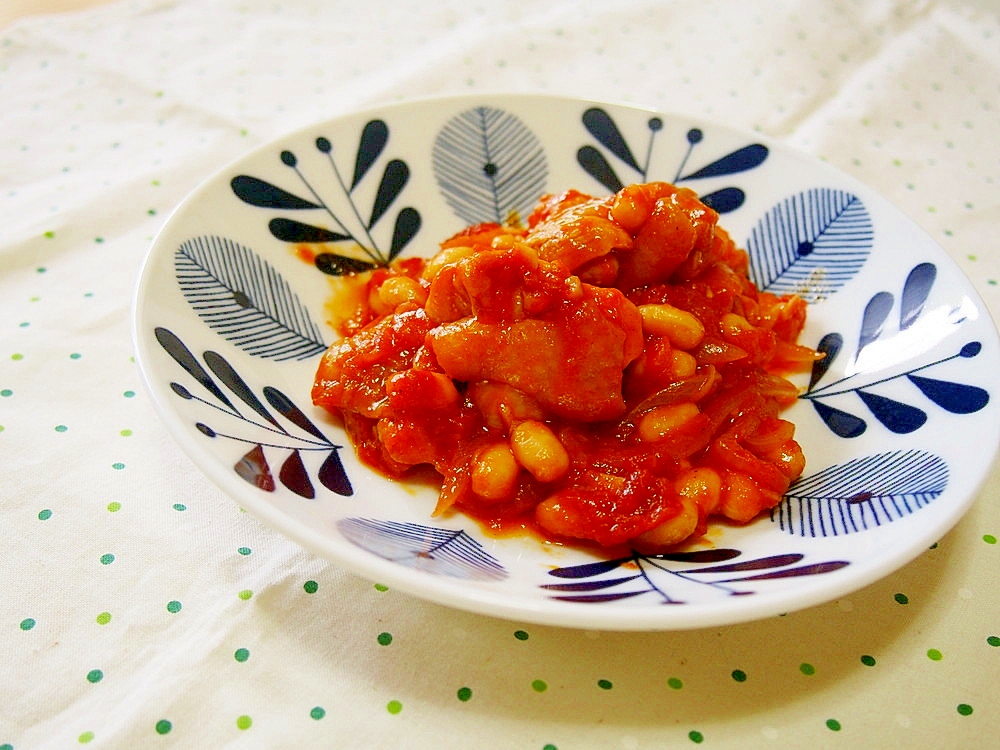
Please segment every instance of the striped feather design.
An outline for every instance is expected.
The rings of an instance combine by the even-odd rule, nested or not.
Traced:
[[[175,276],[184,296],[203,321],[228,341],[251,355],[278,361],[308,359],[325,351],[326,347],[319,328],[285,279],[253,251],[226,238],[211,236],[201,236],[184,241],[175,252]]]
[[[344,536],[354,544],[387,560],[436,574],[466,579],[488,581],[505,579],[509,574],[496,559],[484,550],[481,544],[465,532],[410,523],[359,518],[344,518],[336,524]]]
[[[826,188],[815,188],[792,196],[775,205],[754,227],[746,244],[751,266],[751,278],[758,287],[777,294],[797,293],[811,303],[833,294],[859,272],[871,251],[874,238],[873,225],[867,209],[858,197],[848,192]]]
[[[948,466],[941,457],[919,450],[906,450],[875,454],[830,467],[793,483],[782,502],[771,512],[771,519],[783,530],[797,536],[824,537],[855,533],[896,521],[919,510],[937,498],[946,488],[949,476]]]
[[[515,116],[502,110],[489,107],[477,107],[459,114],[447,122],[436,137],[432,151],[432,164],[439,188],[453,212],[468,224],[488,222],[506,223],[523,221],[546,188],[547,166],[544,152],[538,138]]]

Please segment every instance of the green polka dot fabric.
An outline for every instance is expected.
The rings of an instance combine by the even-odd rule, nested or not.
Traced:
[[[804,611],[731,627],[667,633],[592,632],[510,622],[449,610],[348,574],[257,522],[211,484],[172,441],[151,405],[132,356],[129,307],[142,258],[173,208],[202,180],[253,147],[295,128],[368,105],[428,95],[506,90],[566,94],[685,112],[774,137],[866,181],[921,225],[967,273],[995,315],[1000,312],[999,10],[989,3],[833,2],[707,0],[698,3],[610,2],[399,3],[304,0],[122,0],[73,14],[30,16],[0,29],[0,525],[4,559],[0,569],[0,750],[92,747],[583,748],[984,748],[1000,729],[1000,503],[1000,476],[995,469],[966,518],[914,562],[854,594]]]

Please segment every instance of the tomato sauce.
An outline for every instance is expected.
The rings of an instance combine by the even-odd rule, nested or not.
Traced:
[[[475,225],[446,240],[431,259],[409,259],[346,279],[349,291],[333,302],[342,339],[328,349],[317,370],[312,401],[341,416],[362,462],[387,476],[403,480],[431,467],[441,480],[435,515],[458,509],[496,530],[527,527],[559,542],[660,551],[703,535],[712,517],[743,523],[776,505],[805,464],[792,424],[779,416],[798,396],[785,374],[810,367],[817,354],[796,342],[805,321],[806,303],[796,295],[778,296],[757,290],[747,276],[747,256],[718,224],[718,215],[690,191],[665,183],[632,185],[606,198],[597,198],[575,191],[543,197],[525,226]]]

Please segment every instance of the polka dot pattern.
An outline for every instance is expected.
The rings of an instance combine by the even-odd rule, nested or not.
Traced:
[[[498,735],[520,748],[776,747],[981,746],[983,727],[1000,726],[1000,706],[988,699],[1000,682],[1000,630],[993,616],[1000,558],[1000,508],[983,501],[915,562],[848,598],[763,621],[687,633],[606,633],[500,621],[421,602],[380,581],[365,581],[307,553],[243,512],[201,474],[169,438],[142,386],[129,339],[129,306],[141,256],[179,201],[212,172],[269,138],[350,109],[429,94],[521,90],[630,102],[722,121],[788,143],[865,181],[915,220],[969,276],[995,317],[1000,312],[999,177],[991,144],[1000,143],[1000,85],[993,75],[1000,14],[987,3],[920,6],[898,0],[759,4],[709,0],[676,9],[652,0],[621,4],[579,3],[567,14],[530,2],[401,4],[388,14],[378,3],[132,0],[68,16],[41,16],[0,28],[0,103],[3,109],[0,257],[0,453],[3,457],[6,574],[0,648],[15,695],[3,706],[0,750],[22,750],[45,736],[58,746],[258,745],[280,735],[292,746],[319,747],[362,732],[382,746],[402,746],[430,726],[462,747],[489,747]],[[143,708],[122,721],[107,719],[129,691]],[[44,721],[37,708],[46,704],[72,708]],[[1000,493],[1000,474],[993,472],[980,498]]]

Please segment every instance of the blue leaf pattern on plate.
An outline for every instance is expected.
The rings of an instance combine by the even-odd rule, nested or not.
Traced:
[[[835,465],[793,483],[780,504],[771,511],[771,520],[789,534],[810,537],[829,537],[859,532],[904,518],[935,500],[947,488],[950,471],[944,459],[925,451],[908,450],[881,453],[851,460],[843,464]]]
[[[689,174],[681,176],[679,173],[676,182],[720,176],[725,176],[749,170],[761,165],[766,159],[769,154],[768,148],[761,144],[751,144],[728,154]],[[698,136],[697,140],[688,139],[692,146],[702,139]]]
[[[886,292],[879,292],[872,296],[866,305],[863,313],[855,357],[859,356],[862,350],[881,336],[884,329],[884,324],[888,318],[894,304],[894,299],[892,295]]]
[[[957,353],[887,375],[885,367],[878,367],[869,378],[862,369],[825,385],[820,385],[843,348],[844,338],[840,333],[827,333],[815,348],[825,356],[814,363],[807,391],[799,397],[811,401],[817,414],[833,433],[844,438],[858,437],[867,430],[866,419],[826,402],[846,394],[854,394],[878,422],[893,433],[908,434],[920,429],[928,420],[927,412],[894,396],[890,397],[871,390],[904,379],[915,387],[916,392],[947,412],[958,415],[971,414],[984,408],[990,401],[990,393],[982,387],[916,374],[950,361],[973,358],[981,352],[982,344],[978,341],[967,342]],[[929,263],[922,263],[913,267],[906,277],[900,297],[898,327],[899,335],[912,328],[921,317],[936,277],[936,267]],[[856,366],[866,351],[885,336],[886,326],[896,302],[894,295],[881,290],[870,298],[863,311],[854,361]],[[957,328],[966,318],[957,306],[938,327]]]
[[[483,106],[467,110],[449,120],[435,138],[432,153],[432,164],[439,188],[452,211],[467,224],[488,223],[523,223],[546,188],[548,171],[545,153],[537,137],[514,115],[499,109]]]
[[[589,144],[582,145],[577,152],[577,161],[586,172],[611,192],[618,192],[628,183],[649,181],[649,172],[656,136],[664,127],[663,119],[655,116],[647,119],[646,125],[649,135],[642,149],[643,157],[641,162],[634,154],[640,150],[632,148],[615,119],[604,108],[592,107],[584,112],[581,119],[586,129],[607,152],[630,171],[630,177],[623,179],[601,149]],[[687,149],[671,181],[677,185],[690,180],[699,180],[730,175],[756,168],[767,159],[770,150],[762,144],[750,144],[727,154],[688,174],[683,172],[696,147],[704,141],[704,132],[697,127],[686,131]],[[736,210],[745,202],[746,196],[743,190],[729,186],[699,196],[702,201],[719,213],[727,213]]]
[[[706,205],[721,214],[733,211],[740,207],[745,201],[746,197],[745,193],[741,189],[733,187],[729,187],[701,195],[700,200]]]
[[[927,420],[927,413],[920,409],[897,400],[866,391],[859,388],[854,391],[875,418],[891,431],[897,434],[907,434],[916,430],[923,426]]]
[[[753,229],[746,243],[751,265],[751,278],[758,287],[777,294],[797,293],[809,302],[815,302],[837,291],[860,271],[873,246],[873,225],[867,209],[858,197],[848,192],[826,188],[815,188],[789,197],[772,207]]]
[[[350,191],[355,189],[384,150],[389,140],[389,130],[387,125],[383,120],[375,119],[366,123],[361,134],[355,160],[355,167],[350,187]],[[321,150],[327,153],[329,141],[324,139],[320,142]]]
[[[247,482],[267,492],[275,492],[276,484],[264,449],[286,453],[279,472],[279,481],[292,492],[308,499],[315,498],[315,489],[302,458],[302,452],[329,452],[317,475],[321,485],[339,495],[348,496],[353,495],[353,488],[339,457],[340,446],[330,441],[293,401],[276,388],[267,385],[263,389],[264,397],[278,413],[308,436],[292,433],[272,414],[230,363],[216,352],[206,351],[203,355],[208,371],[177,335],[162,326],[154,330],[155,339],[171,358],[215,399],[216,403],[195,395],[190,389],[177,382],[169,383],[173,393],[184,400],[202,405],[236,422],[241,434],[224,433],[204,422],[194,424],[202,435],[212,439],[221,438],[252,446],[233,467],[234,471]],[[261,419],[246,416],[217,384],[212,374]]]
[[[936,279],[937,271],[935,264],[924,262],[912,268],[905,281],[900,301],[900,315],[899,326],[900,330],[907,330],[920,316]]]
[[[279,216],[268,221],[268,228],[272,235],[283,242],[308,244],[349,243],[349,247],[363,256],[345,255],[339,252],[318,252],[315,257],[315,265],[320,271],[332,275],[344,275],[386,265],[400,253],[419,231],[422,221],[420,213],[412,207],[402,208],[396,215],[388,248],[376,238],[376,227],[400,196],[409,181],[410,171],[406,162],[398,158],[390,159],[384,168],[368,218],[364,219],[354,192],[384,152],[390,136],[388,125],[380,119],[373,119],[365,125],[359,137],[351,183],[346,184],[334,155],[333,143],[326,137],[317,137],[314,142],[316,152],[322,155],[323,169],[329,168],[349,209],[338,214],[316,186],[322,182],[310,178],[300,165],[300,156],[289,150],[280,151],[279,160],[292,171],[312,200],[306,199],[288,190],[251,175],[238,175],[230,181],[230,189],[240,200],[254,207],[289,211],[319,211],[325,215],[308,223]]]
[[[434,574],[481,581],[498,581],[507,578],[509,574],[500,562],[486,551],[478,541],[462,530],[454,530],[418,524],[361,518],[345,518],[336,523],[343,536],[356,545],[384,559]]]
[[[655,603],[676,605],[722,597],[750,595],[756,591],[742,584],[829,573],[847,566],[849,562],[837,560],[799,565],[806,557],[801,553],[787,553],[731,562],[743,554],[737,549],[718,548],[706,550],[645,555],[635,552],[626,557],[552,569],[548,575],[562,579],[572,579],[572,583],[550,583],[540,585],[544,590],[555,592],[551,597],[563,601],[593,604],[613,602],[646,595]]]
[[[271,266],[250,249],[225,238],[205,236],[188,239],[175,250],[175,275],[182,292],[191,306],[206,323],[228,341],[251,355],[277,361],[309,359],[325,351],[326,347],[319,328],[288,282]]]
[[[582,121],[585,127],[598,141],[602,145],[625,164],[644,176],[648,165],[640,166],[628,144],[612,117],[603,109],[595,107],[586,110],[582,116]],[[654,132],[659,129],[658,125],[654,127],[650,120],[650,130]],[[661,124],[657,118],[656,123]]]
[[[256,207],[289,210],[301,210],[322,208],[320,204],[310,201],[272,184],[258,178],[247,175],[240,175],[231,180],[231,188],[236,196],[248,204]]]

